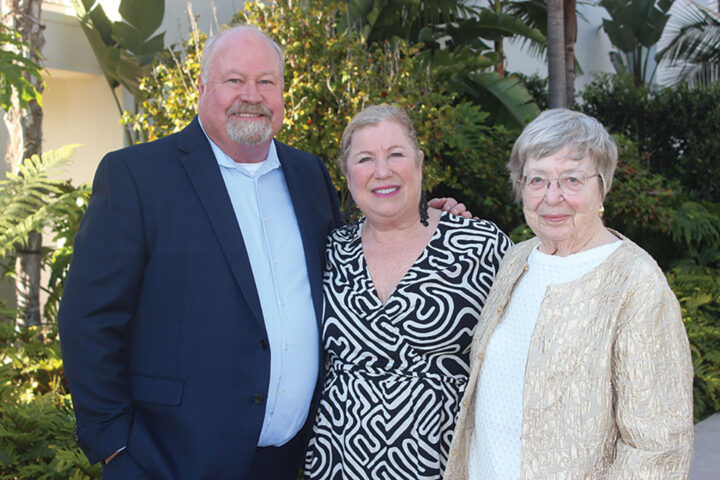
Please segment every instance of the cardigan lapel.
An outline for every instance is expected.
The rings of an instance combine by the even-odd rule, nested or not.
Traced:
[[[181,151],[180,159],[208,216],[236,280],[257,321],[264,325],[264,321],[257,291],[248,256],[234,210],[213,152],[196,118],[184,131],[177,146]]]

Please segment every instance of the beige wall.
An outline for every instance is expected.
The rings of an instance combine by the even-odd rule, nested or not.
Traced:
[[[75,185],[91,181],[96,167],[103,155],[109,151],[124,147],[123,131],[119,123],[120,116],[108,85],[103,76],[55,70],[50,70],[50,75],[47,79],[43,108],[44,114],[43,127],[44,131],[43,150],[53,149],[68,144],[82,144],[78,148],[72,165],[63,177],[72,179]]]
[[[49,72],[46,81],[43,109],[45,117],[43,123],[44,134],[43,149],[47,150],[71,143],[80,143],[70,174],[75,184],[91,181],[94,171],[103,155],[107,152],[124,146],[124,134],[119,122],[120,117],[111,93],[84,34],[75,18],[55,9],[44,9],[43,20],[47,27],[45,34],[47,42],[43,50],[46,59],[44,63]],[[244,2],[235,0],[192,1],[192,10],[202,31],[209,32],[216,31],[219,24],[226,23]],[[160,31],[165,30],[166,44],[188,40],[190,29],[187,10],[187,0],[165,0],[165,15]],[[5,145],[0,130],[0,145]],[[122,100],[122,94],[119,88],[118,95]]]

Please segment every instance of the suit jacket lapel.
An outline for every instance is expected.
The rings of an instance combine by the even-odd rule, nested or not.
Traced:
[[[325,239],[319,239],[319,230],[313,214],[310,210],[307,195],[307,189],[312,187],[307,183],[306,173],[303,169],[303,165],[300,165],[291,158],[292,154],[286,146],[275,140],[278,155],[292,201],[302,239],[314,307],[319,322],[322,316],[322,286],[321,282],[322,276],[322,260],[319,253],[322,249],[317,247],[319,241],[324,245]]]
[[[180,160],[184,166],[213,227],[236,280],[257,321],[264,324],[260,303],[244,241],[226,188],[215,157],[196,117],[193,121],[183,132],[177,147],[181,150]]]

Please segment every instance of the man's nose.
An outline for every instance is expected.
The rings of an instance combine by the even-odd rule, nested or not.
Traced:
[[[262,99],[260,92],[257,85],[253,82],[247,82],[242,85],[240,92],[239,98],[246,102],[255,104],[260,102]]]

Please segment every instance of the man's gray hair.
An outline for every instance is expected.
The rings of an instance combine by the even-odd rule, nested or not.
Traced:
[[[251,24],[240,24],[220,31],[211,36],[205,43],[201,59],[201,70],[200,75],[203,83],[207,82],[214,51],[218,41],[229,34],[241,31],[246,31],[254,33],[260,36],[269,42],[278,55],[280,63],[281,77],[282,85],[284,88],[284,52],[282,48],[278,43],[257,27]]]
[[[599,174],[603,187],[603,198],[610,189],[618,159],[617,147],[612,137],[598,120],[582,113],[562,108],[545,111],[527,125],[514,144],[507,166],[515,198],[519,202],[523,196],[521,182],[526,162],[530,159],[542,159],[567,147],[570,158],[580,160],[588,156]]]

